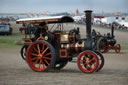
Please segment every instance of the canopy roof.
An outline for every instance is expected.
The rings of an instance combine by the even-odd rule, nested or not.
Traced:
[[[70,22],[74,22],[74,19],[72,17],[68,16],[46,16],[44,17],[30,18],[26,18],[17,20],[16,23],[19,24],[30,23],[35,24],[44,23],[42,22],[49,23],[59,23]]]

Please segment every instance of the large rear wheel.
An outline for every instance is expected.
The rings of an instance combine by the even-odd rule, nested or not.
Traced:
[[[30,45],[27,51],[27,60],[28,64],[32,70],[33,69],[35,71],[47,71],[52,67],[54,66],[55,60],[55,50],[51,44],[46,41],[43,40],[41,41],[42,40],[34,42],[31,46]]]
[[[100,40],[97,41],[97,45],[96,46],[98,51],[102,53],[106,53],[108,50],[108,43],[106,38],[102,37],[98,39]]]
[[[85,51],[79,54],[78,59],[78,66],[80,70],[86,73],[91,73],[97,70],[97,69],[99,65],[99,61],[97,60],[99,60],[96,53],[92,51],[88,50],[86,51]]]

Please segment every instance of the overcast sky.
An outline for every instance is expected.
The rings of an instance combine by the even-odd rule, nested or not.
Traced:
[[[75,12],[76,8],[78,8],[80,12],[83,12],[84,10],[91,9],[96,13],[102,12],[103,9],[105,13],[106,12],[127,12],[128,14],[128,0],[0,0],[0,13],[42,13],[48,11],[51,13],[62,12],[66,12],[64,11],[71,12]]]

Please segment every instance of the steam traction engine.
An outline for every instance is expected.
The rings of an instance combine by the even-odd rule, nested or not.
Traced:
[[[114,22],[112,23],[111,34],[109,33],[108,32],[106,36],[106,33],[104,36],[100,35],[98,35],[98,37],[96,39],[96,45],[95,45],[97,50],[102,53],[105,53],[112,49],[115,50],[116,53],[120,53],[121,48],[120,44],[116,44],[116,40],[114,34],[114,29],[116,24]]]
[[[17,24],[26,23],[36,24],[40,24],[43,22],[48,23],[46,24],[55,23],[59,23],[59,25],[57,27],[58,30],[50,31],[46,31],[45,35],[42,35],[41,33],[40,37],[34,40],[33,39],[35,38],[25,39],[24,45],[27,45],[27,48],[24,48],[28,51],[25,51],[26,57],[25,59],[30,67],[32,69],[35,71],[47,71],[51,69],[61,70],[70,60],[71,62],[73,58],[77,56],[78,60],[78,62],[77,63],[80,70],[86,73],[91,73],[95,71],[98,71],[103,67],[104,63],[104,59],[102,54],[97,51],[93,51],[93,44],[92,46],[93,40],[91,36],[91,12],[93,12],[89,10],[85,11],[86,15],[86,16],[86,22],[87,38],[85,39],[81,39],[80,36],[79,28],[71,30],[68,32],[63,31],[63,25],[60,25],[60,24],[68,22],[72,22],[74,21],[71,17],[67,16],[56,16],[44,18],[36,19],[38,18],[30,19],[23,19],[17,20]]]

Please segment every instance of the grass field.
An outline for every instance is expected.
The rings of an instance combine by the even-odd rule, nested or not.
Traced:
[[[18,48],[22,46],[23,45],[17,45],[14,43],[18,40],[21,40],[23,36],[22,35],[18,33],[14,33],[13,35],[5,36],[0,36],[0,48]]]
[[[117,42],[120,43],[121,47],[121,50],[128,50],[128,44],[122,41],[123,42]]]
[[[25,35],[21,35],[19,29],[21,25],[14,24],[16,23],[14,22],[10,22],[11,24],[12,29],[13,27],[13,34],[11,35],[6,36],[8,35],[0,35],[0,48],[19,48],[23,45],[17,45],[14,43],[18,40],[21,40],[24,36]]]

